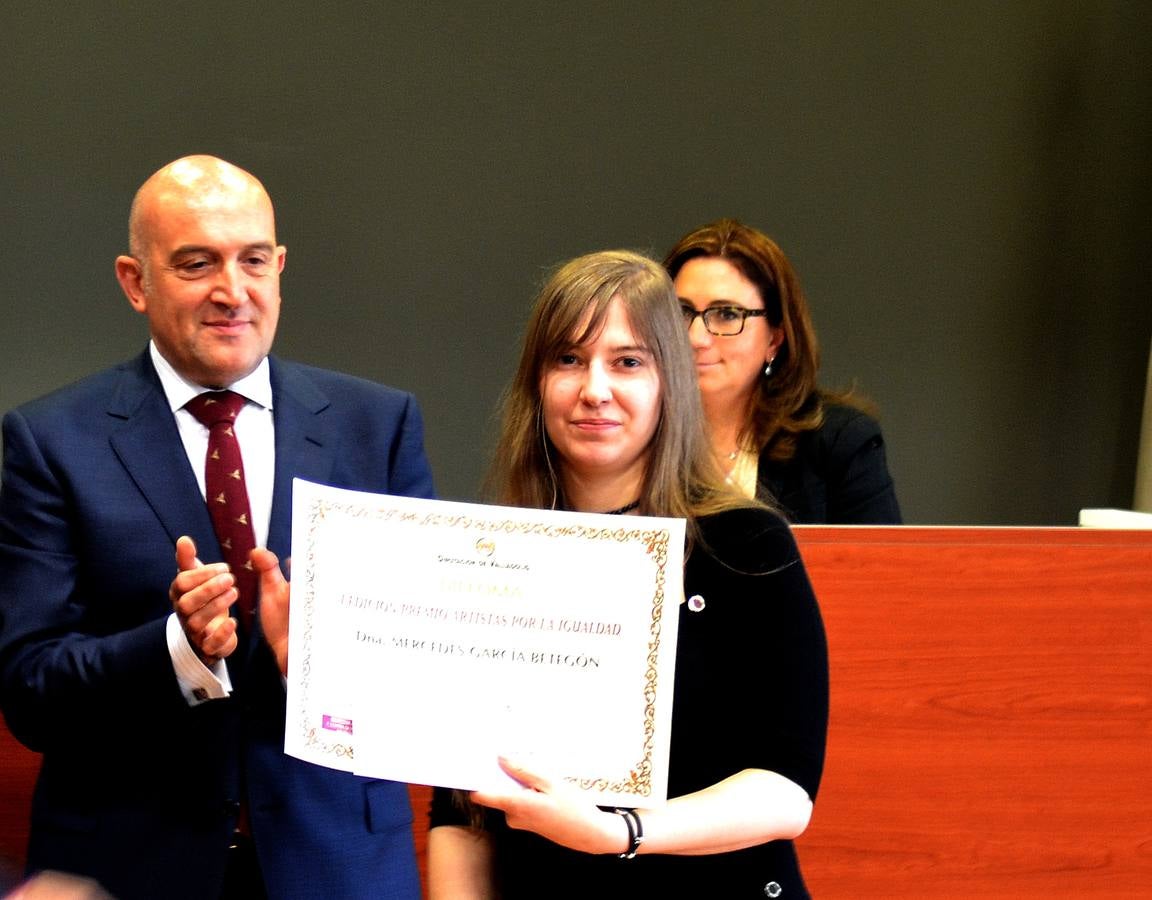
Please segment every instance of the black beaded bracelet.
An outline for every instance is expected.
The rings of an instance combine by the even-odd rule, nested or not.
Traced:
[[[613,811],[625,820],[629,834],[629,848],[624,852],[617,855],[622,859],[631,859],[636,856],[640,845],[643,841],[643,828],[640,818],[634,809],[616,808]]]

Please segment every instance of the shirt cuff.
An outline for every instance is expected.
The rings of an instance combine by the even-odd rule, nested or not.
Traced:
[[[218,660],[210,667],[204,665],[191,647],[175,613],[169,616],[166,627],[167,643],[177,681],[182,694],[190,706],[196,706],[208,701],[227,698],[233,692],[225,660]]]

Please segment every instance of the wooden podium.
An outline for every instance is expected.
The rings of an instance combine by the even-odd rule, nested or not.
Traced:
[[[802,867],[814,895],[819,898],[1040,897],[1139,897],[1152,895],[1152,531],[1022,528],[808,527],[795,530],[823,611],[830,644],[832,701],[826,770],[812,824],[799,844]],[[0,734],[0,855],[19,861],[24,851],[29,796],[37,758]],[[423,860],[428,789],[413,787],[418,849]]]
[[[811,528],[795,529],[824,615],[829,638],[832,698],[826,770],[811,826],[798,844],[802,867],[814,897],[1132,897],[1152,895],[1152,532],[1072,529],[960,528]]]

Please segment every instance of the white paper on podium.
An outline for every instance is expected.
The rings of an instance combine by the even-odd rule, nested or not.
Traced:
[[[649,805],[666,800],[668,748],[685,529],[684,520],[543,511],[398,497],[330,488],[297,479],[294,483],[291,619],[285,752],[304,760],[373,777],[467,789],[507,786],[508,780],[495,763],[498,755],[509,757],[546,776],[563,779],[601,805]]]

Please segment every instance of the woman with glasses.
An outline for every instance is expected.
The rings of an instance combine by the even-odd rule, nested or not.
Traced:
[[[866,411],[867,405],[851,395],[818,387],[819,352],[806,301],[797,277],[785,254],[768,236],[736,220],[723,219],[690,232],[666,255],[665,266],[674,280],[695,355],[696,368],[714,454],[728,482],[747,495],[776,505],[796,524],[900,524],[901,516],[878,423]]]
[[[671,281],[658,263],[633,253],[610,251],[577,258],[560,268],[543,288],[528,325],[517,374],[507,394],[491,480],[493,499],[502,504],[606,513],[683,517],[689,534],[678,636],[669,760],[669,802],[635,810],[603,810],[587,798],[511,761],[500,764],[518,784],[498,793],[435,792],[429,840],[429,887],[432,900],[479,898],[802,897],[807,896],[791,841],[807,826],[822,769],[827,718],[827,656],[819,610],[789,528],[775,513],[722,485],[708,447],[691,354]],[[460,734],[462,753],[470,738]]]

